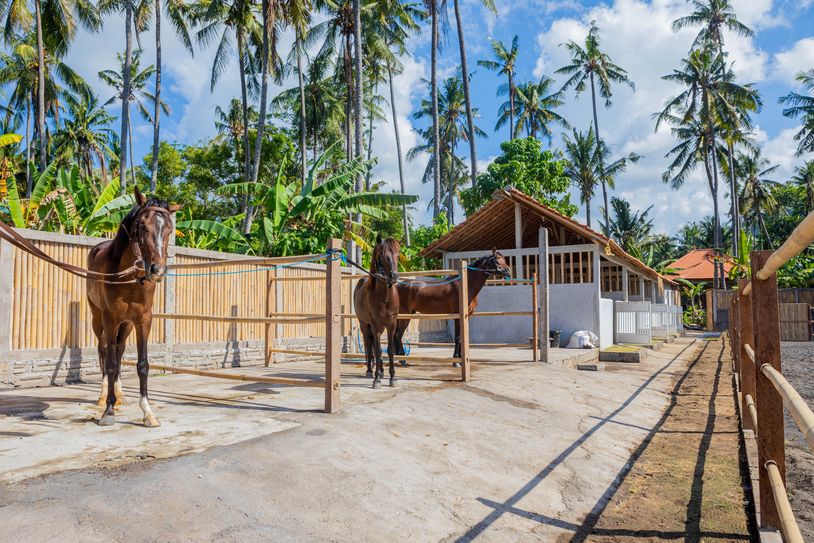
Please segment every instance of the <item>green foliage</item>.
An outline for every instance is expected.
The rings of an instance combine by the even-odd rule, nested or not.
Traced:
[[[541,142],[532,138],[510,140],[501,144],[502,155],[487,167],[487,171],[479,175],[475,186],[461,191],[461,201],[467,215],[472,214],[491,199],[494,192],[507,186],[511,186],[570,217],[577,213],[577,207],[570,202],[570,197],[567,193],[570,181],[565,172],[565,162],[557,157],[550,150],[543,151]]]
[[[442,213],[437,217],[432,225],[421,225],[415,228],[411,228],[410,233],[411,243],[410,247],[402,247],[402,264],[406,270],[417,270],[438,268],[440,261],[436,259],[429,259],[418,256],[419,252],[444,235],[450,230],[446,216]]]

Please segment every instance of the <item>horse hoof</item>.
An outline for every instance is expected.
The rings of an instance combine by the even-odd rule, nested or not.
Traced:
[[[461,363],[459,362],[454,362],[452,365],[452,367],[456,368],[460,368],[461,367]]]
[[[378,380],[374,380],[372,387],[374,389],[379,389],[381,386],[381,382]]]
[[[100,426],[111,426],[115,424],[115,416],[113,415],[103,415],[98,422],[99,427]]]
[[[153,415],[149,415],[151,416],[145,416],[143,419],[143,423],[145,427],[149,428],[153,428],[158,427],[161,425],[157,418]]]
[[[406,360],[402,360],[401,362],[400,360],[400,365],[404,367],[408,366],[407,365],[407,361]]]
[[[398,380],[395,378],[391,378],[389,381],[389,385],[390,387],[394,387],[398,384]]]
[[[373,372],[370,370],[368,370],[365,375],[366,378],[373,378]]]

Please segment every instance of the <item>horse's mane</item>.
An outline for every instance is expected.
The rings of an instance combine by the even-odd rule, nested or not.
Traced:
[[[400,242],[393,238],[387,238],[376,244],[373,251],[370,263],[370,273],[376,273],[376,263],[380,255],[386,250],[393,251],[396,255],[400,254]]]

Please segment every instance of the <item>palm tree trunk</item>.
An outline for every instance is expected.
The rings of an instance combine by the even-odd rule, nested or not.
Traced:
[[[161,89],[162,58],[161,49],[161,0],[155,0],[155,32],[156,54],[155,106],[153,124],[154,124],[150,188],[151,193],[155,193],[157,186],[158,160],[159,156],[160,134]]]
[[[251,182],[257,182],[259,170],[266,116],[269,69],[269,48],[270,34],[274,26],[273,0],[262,0],[263,33],[261,55],[261,89],[259,113],[251,173]],[[244,233],[248,234],[251,230],[254,212],[253,206],[249,206],[244,219]]]
[[[767,243],[770,249],[775,250],[773,245],[762,213],[761,212],[758,216],[761,227]]]
[[[136,186],[136,180],[134,166],[135,164],[133,152],[132,126],[133,125],[129,121],[128,126],[129,152],[130,164],[131,181],[134,187]],[[129,110],[129,103],[128,108]]]
[[[47,167],[46,150],[47,147],[45,125],[45,57],[41,11],[41,0],[35,0],[35,9],[37,40],[38,56],[38,73],[37,96],[37,127],[39,143],[39,154],[40,172],[44,171]]]
[[[245,49],[243,30],[239,26],[236,30],[236,36],[238,48],[239,66],[241,89],[241,103],[243,123],[242,131],[243,149],[244,153],[243,162],[243,180],[248,182],[250,174],[250,148],[248,132],[248,104],[246,80]],[[241,211],[245,216],[248,215],[248,193],[244,192],[242,196]]]
[[[586,202],[586,217],[587,225],[590,229],[591,225],[591,205],[590,198],[587,198],[585,204]]]
[[[603,195],[603,199],[604,207],[603,211],[605,235],[609,235],[608,228],[610,224],[609,219],[609,210],[608,199],[604,167],[604,161],[600,152],[599,163],[600,176]],[[597,148],[601,150],[601,139],[599,133],[598,120],[595,93],[594,75],[593,76],[593,71],[590,76],[592,105],[594,126]]]
[[[450,166],[449,168],[447,204],[448,210],[448,224],[451,229],[454,225],[454,190],[455,168],[455,141],[453,138],[450,144]]]
[[[369,163],[372,159],[372,144],[374,125],[373,111],[372,109],[368,111],[368,126],[367,155],[367,160]],[[371,186],[372,168],[369,168],[366,173],[365,182],[365,190],[369,191]],[[373,91],[373,96],[376,96],[378,91],[378,84],[375,84]]]
[[[130,123],[129,114],[129,99],[131,92],[132,37],[133,15],[133,6],[131,0],[125,0],[125,37],[126,43],[125,60],[123,68],[122,111],[122,122],[121,126],[119,168],[120,190],[122,195],[126,193],[127,155]]]
[[[32,181],[29,164],[31,159],[30,148],[30,119],[31,107],[27,105],[26,110],[26,119],[25,136],[26,146],[25,159],[26,181],[26,197],[30,198],[32,190]]]
[[[737,184],[735,176],[734,151],[732,143],[728,141],[728,151],[730,186],[732,222],[732,244],[733,254],[737,259],[739,256],[740,223],[739,208],[739,197],[737,191]]]
[[[432,134],[433,142],[433,175],[434,191],[433,214],[434,220],[440,213],[441,187],[440,169],[441,165],[440,150],[440,139],[438,109],[437,74],[437,62],[439,38],[439,29],[437,0],[430,0],[432,13],[431,14],[432,41],[431,46],[431,101],[433,130]]]
[[[397,113],[396,108],[392,68],[388,64],[388,73],[392,119],[394,130],[397,154],[400,186],[401,194],[405,195],[405,184],[403,168],[403,162]],[[408,222],[407,207],[407,203],[402,203],[402,221],[404,233],[405,246],[410,246],[410,240]]]
[[[477,167],[476,148],[473,116],[471,102],[469,83],[469,77],[462,21],[459,5],[459,0],[454,0],[454,10],[455,14],[459,45],[465,102],[470,152],[470,170],[472,187],[474,187],[477,179]]]
[[[306,181],[307,171],[306,140],[307,136],[306,131],[306,102],[304,86],[303,66],[302,57],[302,40],[301,31],[298,26],[296,31],[297,63],[298,81],[300,105],[300,139],[301,161],[301,180],[304,186]]]
[[[515,112],[514,105],[514,94],[513,77],[511,73],[509,73],[508,77],[510,109],[510,117],[509,128],[510,132],[509,139],[510,141],[514,139],[514,116]]]
[[[354,120],[355,153],[357,157],[361,157],[363,153],[363,139],[362,126],[364,109],[363,108],[363,73],[362,50],[361,17],[361,0],[353,0],[354,22],[354,49],[355,71],[355,92],[354,99],[355,103]],[[357,176],[355,186],[355,192],[360,193],[363,189],[364,177],[360,170]],[[355,220],[358,224],[362,224],[362,216],[360,212],[355,215]],[[357,261],[361,261],[362,256],[360,247],[357,247]]]

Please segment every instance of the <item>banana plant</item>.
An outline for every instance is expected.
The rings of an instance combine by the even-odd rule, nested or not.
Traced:
[[[186,209],[179,212],[183,215],[176,225],[176,232],[177,242],[182,245],[201,249],[226,250],[233,252],[251,252],[251,248],[247,240],[238,230],[243,220],[243,214],[231,217],[222,222],[202,219],[193,219],[191,211]]]

